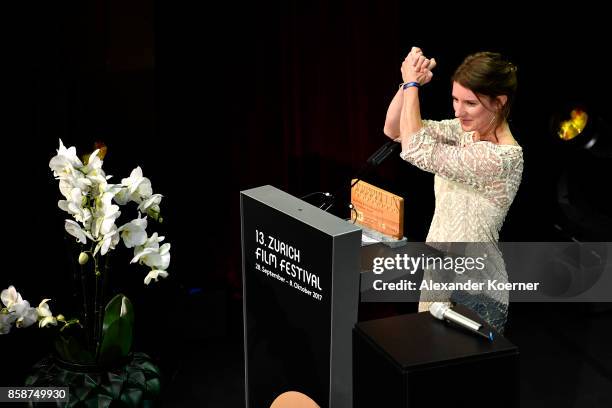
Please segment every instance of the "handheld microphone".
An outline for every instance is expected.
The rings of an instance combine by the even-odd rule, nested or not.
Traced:
[[[480,331],[481,324],[453,310],[447,305],[441,302],[434,302],[430,307],[430,313],[436,318],[440,320],[445,320],[456,324],[488,339],[493,342],[493,335],[490,331],[488,336],[484,333]]]

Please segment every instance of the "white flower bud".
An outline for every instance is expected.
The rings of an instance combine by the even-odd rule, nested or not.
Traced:
[[[78,260],[79,264],[83,265],[87,263],[89,258],[88,254],[85,252],[81,252],[79,255]]]

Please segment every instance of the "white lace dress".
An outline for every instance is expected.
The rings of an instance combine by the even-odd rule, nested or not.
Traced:
[[[426,241],[441,250],[456,249],[458,243],[471,243],[460,247],[461,256],[486,256],[486,271],[478,271],[477,275],[464,274],[456,280],[468,279],[485,281],[489,279],[496,279],[500,282],[507,282],[507,275],[501,253],[496,244],[499,238],[499,232],[520,184],[523,170],[523,159],[522,148],[517,145],[499,145],[486,141],[473,142],[473,132],[464,132],[458,119],[438,121],[423,121],[423,127],[410,138],[409,146],[402,151],[400,157],[423,170],[434,173],[435,211]],[[507,316],[508,291],[484,291],[480,292],[460,293],[454,292],[452,300],[464,304],[472,309],[502,333]],[[441,294],[422,292],[419,311],[428,310],[431,301],[441,301]],[[431,277],[433,270],[425,270],[425,278]],[[448,300],[452,294],[447,293]]]

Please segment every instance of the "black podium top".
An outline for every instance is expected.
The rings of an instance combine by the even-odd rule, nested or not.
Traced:
[[[411,370],[431,367],[443,364],[452,364],[477,359],[499,357],[510,354],[518,354],[518,348],[502,336],[498,334],[484,322],[482,330],[487,332],[491,331],[494,335],[494,340],[490,341],[466,330],[436,319],[428,312],[422,312],[356,323],[355,328],[356,333],[369,340],[403,370]],[[481,322],[473,312],[464,307],[458,305],[452,308],[458,312],[477,321]]]

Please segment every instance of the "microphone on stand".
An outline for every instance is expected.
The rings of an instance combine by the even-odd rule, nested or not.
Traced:
[[[491,331],[488,335],[480,331],[481,324],[453,310],[447,305],[441,302],[434,302],[430,307],[430,313],[436,318],[440,320],[445,320],[456,324],[486,338],[491,341],[493,341],[493,335]]]
[[[355,181],[351,184],[350,188],[354,187],[362,178],[368,174],[385,160],[392,154],[401,148],[401,144],[392,140],[389,140],[369,157],[361,168],[354,177]],[[308,194],[302,197],[302,200],[316,194],[324,197],[323,200],[319,207],[325,211],[327,211],[336,203],[336,198],[342,191],[346,187],[340,187],[335,193],[323,192],[317,192]]]
[[[379,165],[385,160],[392,154],[397,151],[401,149],[401,144],[392,140],[390,140],[382,146],[368,158],[364,166],[360,169],[355,177],[355,181],[351,184],[351,188],[360,181],[363,176],[366,175]]]
[[[378,166],[381,163],[394,152],[401,148],[401,144],[393,140],[389,140],[367,159],[366,163],[370,164],[374,166]]]

